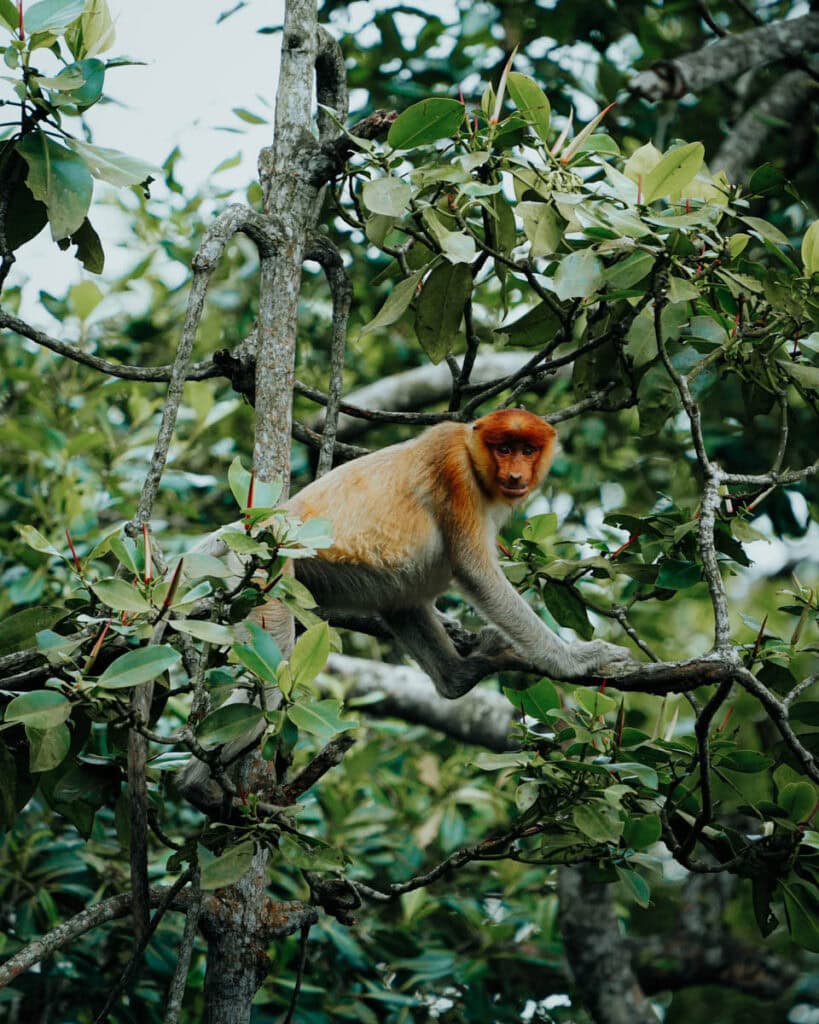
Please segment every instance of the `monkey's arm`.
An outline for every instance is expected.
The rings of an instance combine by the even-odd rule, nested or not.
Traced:
[[[552,633],[505,577],[495,560],[482,552],[472,552],[472,557],[461,561],[455,568],[455,578],[483,614],[511,640],[518,655],[535,666],[537,670],[554,678],[569,680],[588,675],[611,675],[611,669],[634,661],[628,649],[599,640],[567,643]]]

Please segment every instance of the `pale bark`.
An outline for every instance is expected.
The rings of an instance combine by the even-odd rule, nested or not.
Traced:
[[[782,76],[771,89],[746,111],[737,121],[722,143],[715,157],[709,162],[713,171],[724,170],[729,180],[734,183],[742,181],[749,168],[754,167],[762,154],[776,121],[793,122],[798,116],[817,88],[816,82],[804,71],[794,70]]]
[[[809,14],[802,17],[780,21],[741,33],[727,36],[701,49],[672,59],[658,62],[650,69],[635,76],[628,85],[632,92],[653,101],[670,98],[680,98],[688,92],[698,94],[718,83],[735,79],[746,70],[782,60],[791,60],[819,50],[819,14]]]

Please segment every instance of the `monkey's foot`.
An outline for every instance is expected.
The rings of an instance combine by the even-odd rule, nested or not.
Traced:
[[[641,664],[635,660],[631,651],[626,648],[601,640],[595,640],[588,642],[579,641],[571,644],[570,650],[580,674],[611,677],[623,675],[635,670]]]

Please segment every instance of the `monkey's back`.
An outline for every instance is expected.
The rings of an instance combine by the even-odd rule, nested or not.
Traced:
[[[441,505],[449,500],[446,463],[453,451],[465,454],[463,439],[465,426],[446,422],[431,428],[415,439],[374,452],[338,467],[306,487],[289,501],[289,508],[304,520],[319,517],[329,518],[332,526],[333,545],[319,552],[315,559],[297,561],[296,573],[310,587],[320,604],[341,607],[341,603],[359,605],[369,592],[373,607],[391,605],[390,593],[395,591],[394,607],[406,607],[408,592],[419,602],[430,600],[446,589],[452,574],[443,525],[449,517]]]

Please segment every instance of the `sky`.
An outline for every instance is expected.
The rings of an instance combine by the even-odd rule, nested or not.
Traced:
[[[117,30],[116,44],[101,57],[125,56],[145,61],[147,65],[108,69],[105,92],[115,102],[94,106],[87,116],[96,142],[160,166],[176,144],[184,153],[175,176],[194,190],[222,160],[242,152],[242,165],[220,174],[220,185],[245,186],[256,177],[256,154],[272,138],[272,125],[248,125],[231,112],[239,106],[271,120],[279,65],[280,33],[259,34],[258,28],[282,23],[284,0],[256,0],[217,25],[218,15],[234,6],[232,0],[108,0]],[[7,284],[24,284],[23,315],[37,325],[51,330],[55,322],[36,300],[40,289],[59,295],[86,276],[71,252],[59,252],[47,229],[21,249]],[[107,266],[114,274],[127,268],[135,257],[114,245],[119,227],[112,212],[96,200],[91,209],[92,220],[103,240]],[[78,119],[68,128],[80,135]],[[219,128],[242,129],[238,134]],[[95,184],[95,200],[102,190]]]

